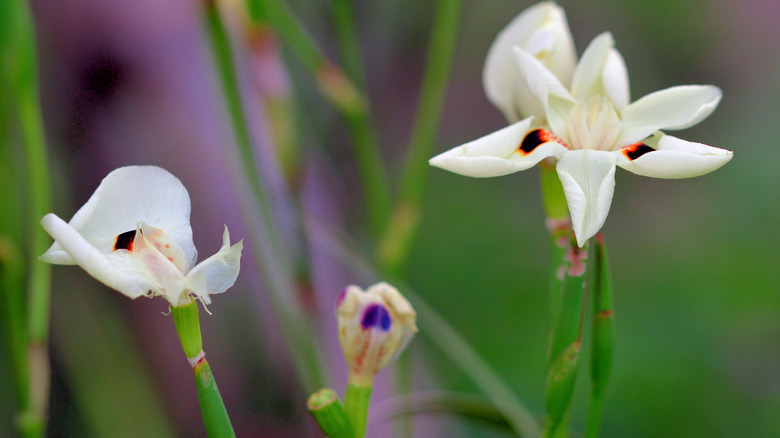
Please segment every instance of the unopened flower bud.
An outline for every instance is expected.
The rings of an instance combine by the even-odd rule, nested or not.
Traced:
[[[342,291],[337,300],[336,307],[339,329],[339,341],[350,371],[350,382],[362,386],[371,386],[374,375],[403,350],[417,330],[415,322],[416,314],[409,302],[392,285],[382,282],[369,287],[365,292],[358,286],[349,286]]]

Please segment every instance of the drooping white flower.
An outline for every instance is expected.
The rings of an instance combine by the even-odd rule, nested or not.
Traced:
[[[239,273],[242,241],[230,246],[228,230],[225,226],[222,246],[217,253],[196,265],[197,253],[193,243],[190,222],[190,200],[187,190],[177,178],[162,168],[151,166],[130,166],[117,169],[107,175],[85,205],[78,210],[68,224],[51,212],[42,218],[41,225],[56,241],[39,259],[54,264],[77,264],[97,280],[133,299],[142,296],[163,296],[174,306],[185,303],[190,294],[194,294],[206,304],[211,304],[210,295],[224,292],[233,285]]]
[[[396,288],[382,281],[370,287],[365,292],[358,286],[349,286],[340,293],[336,304],[339,332],[339,341],[350,371],[350,382],[363,386],[371,386],[374,375],[403,350],[417,331],[416,323],[416,313],[409,302],[402,296]]]
[[[661,178],[684,178],[702,175],[718,169],[733,157],[730,151],[687,141],[664,134],[660,130],[679,130],[695,125],[711,114],[721,99],[721,91],[717,87],[700,85],[678,86],[652,93],[630,104],[626,68],[609,32],[596,37],[588,47],[576,67],[570,88],[566,86],[533,55],[518,47],[513,49],[519,76],[545,108],[546,124],[530,117],[486,136],[443,153],[430,160],[430,164],[463,175],[475,177],[493,177],[528,169],[547,157],[558,159],[556,167],[567,201],[577,242],[580,247],[604,225],[612,200],[616,165],[639,175]]]
[[[519,76],[512,52],[514,47],[519,47],[536,58],[546,67],[565,85],[569,85],[577,62],[572,35],[569,29],[563,9],[553,2],[542,2],[527,9],[517,16],[500,32],[488,51],[483,72],[483,84],[488,99],[501,110],[509,122],[513,123],[529,116],[534,116],[541,120],[545,119],[544,108],[541,102],[531,94],[528,88]]]

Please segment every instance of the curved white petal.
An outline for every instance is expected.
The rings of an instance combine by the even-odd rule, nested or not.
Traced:
[[[617,110],[622,111],[630,102],[630,92],[628,72],[623,58],[619,51],[614,48],[610,50],[601,73],[601,82],[605,93],[611,100],[614,106]]]
[[[92,245],[74,228],[52,213],[50,213],[42,218],[41,225],[59,244],[63,251],[68,254],[70,262],[77,264],[93,277],[107,286],[133,299],[145,295],[156,288],[137,268],[130,255],[126,250],[120,250],[106,255]],[[47,253],[39,258],[43,261],[57,263],[57,254],[52,255]]]
[[[548,122],[553,132],[559,135],[566,132],[566,121],[569,113],[576,101],[555,75],[549,70],[536,58],[519,47],[514,47],[514,53],[519,75],[532,94],[541,102],[545,109]]]
[[[609,32],[604,32],[595,38],[589,45],[581,57],[579,62],[575,70],[571,86],[572,94],[577,100],[587,100],[587,98],[594,95],[603,93],[602,74],[610,54],[613,49],[614,44],[614,40],[612,36]]]
[[[602,227],[608,214],[613,195],[615,181],[614,176],[617,156],[615,152],[591,150],[575,150],[566,153],[557,164],[557,172],[561,181],[567,201],[577,242],[580,247]]]
[[[658,141],[654,151],[645,153],[632,161],[624,152],[616,165],[636,174],[651,177],[671,179],[685,178],[699,176],[714,171],[730,161],[733,156],[733,152],[723,149],[713,147],[699,143],[690,142],[668,135],[662,135]]]
[[[198,257],[192,239],[192,232],[189,221],[190,209],[190,200],[186,189],[179,179],[160,167],[152,166],[127,166],[115,170],[107,175],[84,206],[79,209],[70,221],[70,225],[76,230],[93,246],[99,251],[105,254],[112,253],[117,235],[125,232],[135,230],[140,222],[144,222],[163,231],[181,247],[188,262],[188,266],[192,266]],[[46,257],[59,263],[73,263],[56,241],[46,253]]]
[[[561,155],[568,149],[556,142],[547,142],[539,145],[531,152],[526,154],[519,151],[519,147],[530,130],[532,118],[528,118],[476,140],[454,148],[431,159],[428,164],[462,175],[474,177],[492,177],[505,175],[530,168],[546,157]]]
[[[682,129],[695,125],[711,114],[717,106],[722,96],[721,90],[717,87],[709,85],[688,85],[672,87],[649,94],[632,103],[623,110],[621,125],[621,134],[618,141],[618,145],[628,145],[643,140],[658,130],[669,129],[673,130]]]
[[[231,246],[228,229],[226,226],[223,235],[223,244],[218,252],[195,266],[188,274],[186,280],[187,288],[201,298],[206,305],[211,302],[209,295],[223,293],[234,284],[239,273],[241,253],[243,248],[243,240]]]
[[[511,21],[499,34],[489,49],[483,72],[483,84],[489,100],[502,111],[510,123],[531,115],[543,117],[544,111],[541,105],[531,94],[523,82],[519,79],[512,52],[513,46],[519,46],[540,60],[566,85],[570,82],[576,59],[572,37],[568,27],[563,9],[552,2],[543,2],[527,9]]]

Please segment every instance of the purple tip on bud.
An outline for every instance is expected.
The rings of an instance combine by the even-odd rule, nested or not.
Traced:
[[[366,330],[372,328],[377,328],[383,331],[389,331],[391,324],[391,318],[387,309],[382,304],[375,304],[366,308],[361,323],[363,330]]]
[[[344,300],[348,288],[343,288],[345,289],[342,289],[337,297],[336,304],[336,308],[338,309],[341,305]]]

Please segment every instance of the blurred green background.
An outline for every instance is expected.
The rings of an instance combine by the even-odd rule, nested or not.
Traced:
[[[601,1],[562,1],[579,53],[600,31],[611,30],[628,67],[633,98],[674,85],[711,82],[724,90],[719,110],[702,123],[675,136],[735,151],[734,160],[715,173],[690,180],[656,180],[618,171],[614,201],[603,232],[608,244],[614,280],[617,339],[613,378],[607,398],[602,431],[604,437],[711,436],[780,436],[780,171],[780,127],[776,110],[780,97],[780,11],[774,0]],[[158,164],[180,177],[193,197],[193,229],[201,259],[217,250],[222,223],[240,238],[244,227],[240,204],[247,194],[234,188],[238,167],[229,145],[232,140],[215,83],[196,6],[184,1],[140,1],[125,5],[89,0],[66,2],[31,2],[37,30],[43,111],[54,183],[55,212],[68,219],[112,168],[128,164]],[[536,169],[496,179],[472,179],[431,169],[421,227],[406,278],[477,349],[532,411],[543,413],[549,251]],[[53,284],[51,436],[203,436],[191,375],[162,300],[128,300],[103,287],[76,268],[55,267]],[[239,283],[201,316],[205,348],[239,436],[316,436],[308,417],[263,288],[248,250]],[[393,2],[354,2],[375,120],[387,165],[395,181],[411,129],[434,3],[401,0]],[[364,240],[362,197],[344,124],[314,90],[299,62],[285,53],[297,99],[303,160],[308,165],[301,187],[310,206],[304,210]],[[482,92],[481,72],[487,49],[497,33],[531,1],[463,1],[459,34],[437,144],[440,152],[490,132],[506,124]],[[311,256],[323,341],[335,355],[330,359],[333,382],[343,382],[328,302],[348,283],[363,281],[313,245]],[[425,336],[419,336],[407,353],[422,365],[421,387],[474,391],[474,387]],[[333,60],[337,59],[329,3],[299,0],[289,2]],[[437,415],[431,436],[509,436],[494,428]],[[0,354],[0,431],[12,431],[14,404],[5,348]],[[583,430],[587,397],[587,373],[582,371],[574,403],[573,428]],[[238,58],[246,94],[256,90],[254,58]],[[255,136],[268,140],[262,111],[256,108]],[[132,370],[144,371],[136,382]]]

